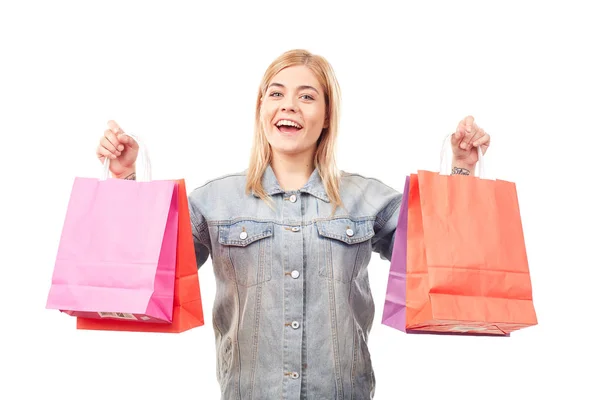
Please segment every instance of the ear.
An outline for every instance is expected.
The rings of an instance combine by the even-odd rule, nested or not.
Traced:
[[[325,129],[329,128],[329,119],[326,117],[324,122],[323,129]]]

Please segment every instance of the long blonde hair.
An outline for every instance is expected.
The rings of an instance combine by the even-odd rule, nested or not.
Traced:
[[[324,185],[326,193],[332,205],[333,210],[342,205],[339,184],[340,173],[337,167],[335,153],[339,123],[341,95],[340,88],[332,67],[324,57],[313,54],[306,50],[297,49],[285,52],[272,62],[265,72],[259,87],[256,104],[254,136],[249,166],[247,174],[246,193],[253,192],[262,199],[268,202],[269,197],[262,185],[262,177],[272,158],[272,150],[267,140],[261,120],[261,109],[262,99],[272,78],[284,68],[301,65],[308,67],[313,73],[324,89],[325,95],[327,128],[324,128],[317,142],[317,148],[314,159],[314,166],[317,170]]]

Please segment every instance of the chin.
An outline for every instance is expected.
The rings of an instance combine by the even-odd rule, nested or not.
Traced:
[[[302,153],[303,149],[297,146],[279,146],[275,145],[275,146],[271,145],[271,147],[274,153],[276,153],[288,155],[293,155],[298,153]]]

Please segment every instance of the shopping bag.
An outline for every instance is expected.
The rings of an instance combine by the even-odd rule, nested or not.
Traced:
[[[407,175],[404,188],[395,235],[385,300],[383,311],[382,323],[393,328],[406,332],[406,263],[408,215],[408,201],[410,178]]]
[[[137,321],[168,323],[172,321],[173,312],[178,216],[178,189],[175,181],[134,181],[118,179],[108,179],[108,157],[104,165],[104,173],[101,179],[76,178],[73,185],[61,236],[46,306],[76,317],[123,319]],[[146,167],[141,176],[149,178],[149,163],[144,145],[140,145],[140,169]]]
[[[204,325],[204,319],[198,273],[194,248],[188,203],[184,180],[178,180],[179,218],[177,240],[177,256],[175,272],[175,282],[173,319],[171,324],[141,322],[124,320],[104,319],[77,318],[77,329],[88,330],[101,330],[147,332],[179,333]]]
[[[512,182],[457,175],[448,176],[427,170],[409,175],[406,276],[406,329],[410,332],[418,331],[456,333],[506,335],[513,331],[538,324],[533,301],[531,281],[517,196],[516,185]]]

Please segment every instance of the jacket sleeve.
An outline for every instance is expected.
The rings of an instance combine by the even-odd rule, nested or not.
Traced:
[[[402,198],[402,194],[396,191],[394,194],[377,215],[375,220],[374,227],[375,236],[372,239],[372,247],[374,252],[379,253],[381,258],[386,260],[391,261],[396,231]]]
[[[194,206],[192,199],[188,197],[188,201],[191,221],[193,239],[195,251],[197,266],[198,270],[206,261],[211,253],[211,245],[208,227],[208,224],[198,208]]]

